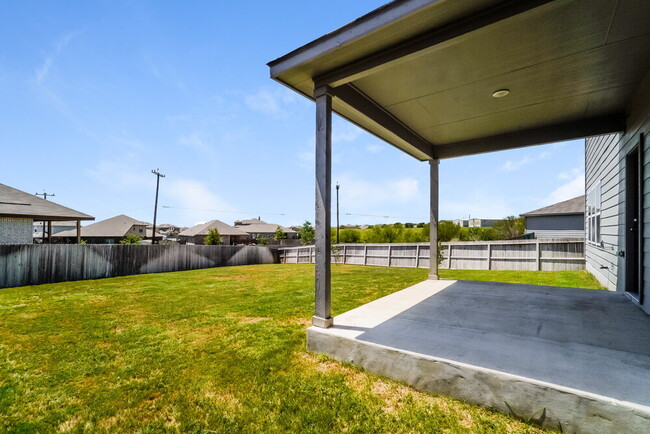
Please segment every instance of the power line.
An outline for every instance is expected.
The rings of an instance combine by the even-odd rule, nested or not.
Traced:
[[[376,217],[390,219],[418,219],[418,217],[406,216],[395,216],[379,215],[359,214],[350,213],[346,213],[345,215],[352,216],[374,217]]]
[[[196,208],[182,207],[178,207],[163,205],[162,208],[171,209],[191,210],[198,211],[218,212],[221,213],[245,214],[255,214],[262,215],[260,214],[269,215],[279,215],[284,216],[284,213],[262,212],[257,211],[253,212],[254,211],[236,211],[224,210],[206,209]]]

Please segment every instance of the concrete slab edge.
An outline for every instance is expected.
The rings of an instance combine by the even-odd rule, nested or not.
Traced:
[[[520,413],[529,416],[546,407],[547,416],[544,427],[551,429],[561,429],[566,433],[593,433],[650,432],[650,407],[622,401],[575,389],[440,358],[409,352],[333,334],[311,326],[307,332],[307,349],[313,352],[327,355],[337,360],[351,363],[373,373],[406,383],[419,390],[452,397],[467,402],[509,414],[506,401]]]

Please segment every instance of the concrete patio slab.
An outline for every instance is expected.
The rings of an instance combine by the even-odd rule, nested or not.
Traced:
[[[545,426],[569,432],[650,432],[650,317],[632,304],[624,294],[593,290],[467,281],[429,280],[335,317],[333,327],[328,329],[312,327],[308,330],[308,349],[359,365],[372,372],[402,381],[422,390],[451,396],[469,402],[508,412],[507,402],[521,413],[531,415],[544,407],[548,413]]]

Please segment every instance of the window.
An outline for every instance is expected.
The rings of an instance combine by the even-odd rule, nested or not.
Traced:
[[[599,182],[587,193],[586,214],[587,236],[587,240],[589,243],[601,245],[602,241],[601,236],[601,183]]]

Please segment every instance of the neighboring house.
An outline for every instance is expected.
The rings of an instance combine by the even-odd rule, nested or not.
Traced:
[[[290,228],[287,228],[277,224],[267,223],[259,219],[252,219],[239,221],[235,221],[235,227],[249,234],[253,240],[258,240],[261,238],[265,238],[270,241],[274,240],[275,232],[279,226],[285,235],[287,240],[298,240],[298,232]]]
[[[216,228],[219,232],[222,244],[229,245],[247,243],[250,239],[249,234],[239,229],[218,220],[213,220],[208,222],[196,225],[190,228],[186,229],[179,233],[177,237],[180,243],[185,244],[204,244],[204,240],[211,229]]]
[[[133,235],[138,236],[144,239],[146,235],[146,227],[148,223],[137,220],[122,214],[81,228],[81,239],[90,244],[114,244],[118,243],[128,235]],[[77,230],[66,231],[53,235],[53,238],[59,242],[68,242],[77,236]]]
[[[584,195],[541,208],[520,215],[525,218],[525,234],[533,233],[536,239],[584,238],[585,208],[585,196]]]
[[[51,226],[51,232],[53,235],[64,231],[76,229],[76,221],[52,221]],[[47,236],[47,224],[42,221],[38,222],[36,220],[33,224],[33,237],[36,239],[42,239],[43,235]]]
[[[52,228],[53,222],[75,220],[75,226],[80,226],[80,220],[94,220],[94,217],[41,198],[0,183],[0,244],[30,244],[34,242],[33,235],[35,222],[45,222],[45,228],[46,236],[53,233]]]
[[[461,227],[492,227],[500,219],[489,219],[472,218],[468,219],[459,219],[453,220],[453,223]]]

